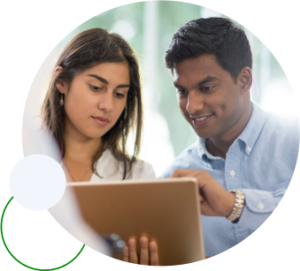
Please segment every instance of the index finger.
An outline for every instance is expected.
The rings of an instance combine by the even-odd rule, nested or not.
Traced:
[[[127,245],[125,247],[124,245],[123,252],[123,261],[129,262],[129,249]]]
[[[140,243],[141,247],[140,252],[140,264],[144,265],[148,265],[149,261],[148,243],[148,238],[146,236],[142,236],[140,239]]]
[[[136,242],[135,238],[130,238],[128,244],[129,242],[129,261],[132,263],[138,263],[138,258],[136,248]]]
[[[158,266],[159,264],[158,247],[156,242],[155,241],[151,241],[149,242],[150,258],[150,265],[154,266]]]

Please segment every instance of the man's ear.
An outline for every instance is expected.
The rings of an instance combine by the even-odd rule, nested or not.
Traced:
[[[250,89],[252,84],[252,73],[250,68],[248,67],[244,67],[240,72],[237,78],[237,83],[238,83],[240,87],[242,92],[249,92]]]

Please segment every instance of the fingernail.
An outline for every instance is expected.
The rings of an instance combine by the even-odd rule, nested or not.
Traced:
[[[135,240],[134,239],[130,239],[129,241],[129,245],[130,247],[134,247],[135,245]]]
[[[156,243],[153,241],[151,241],[149,245],[151,249],[156,249]]]
[[[145,237],[141,237],[140,242],[141,240],[141,244],[145,246],[146,244],[147,246],[147,239]]]

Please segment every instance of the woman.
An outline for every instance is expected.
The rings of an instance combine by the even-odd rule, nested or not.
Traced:
[[[74,37],[67,45],[59,57],[43,104],[42,111],[44,123],[57,140],[63,160],[63,166],[71,181],[92,181],[127,179],[141,179],[156,178],[151,164],[136,159],[140,150],[142,123],[142,112],[141,87],[138,63],[131,48],[123,38],[116,34],[111,34],[100,28],[95,28],[83,32]],[[157,247],[155,242],[148,242],[147,237],[141,237],[141,247],[140,260],[137,256],[134,239],[129,240],[129,247],[124,247],[124,260],[132,262],[147,264],[150,257],[150,264],[158,263],[157,254]],[[130,130],[134,135],[134,149],[132,157],[126,153],[126,144]]]

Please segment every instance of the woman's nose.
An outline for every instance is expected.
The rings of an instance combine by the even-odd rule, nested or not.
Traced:
[[[114,107],[114,97],[112,92],[106,91],[106,92],[101,94],[99,98],[98,108],[101,110],[108,112],[109,112],[113,111]]]

